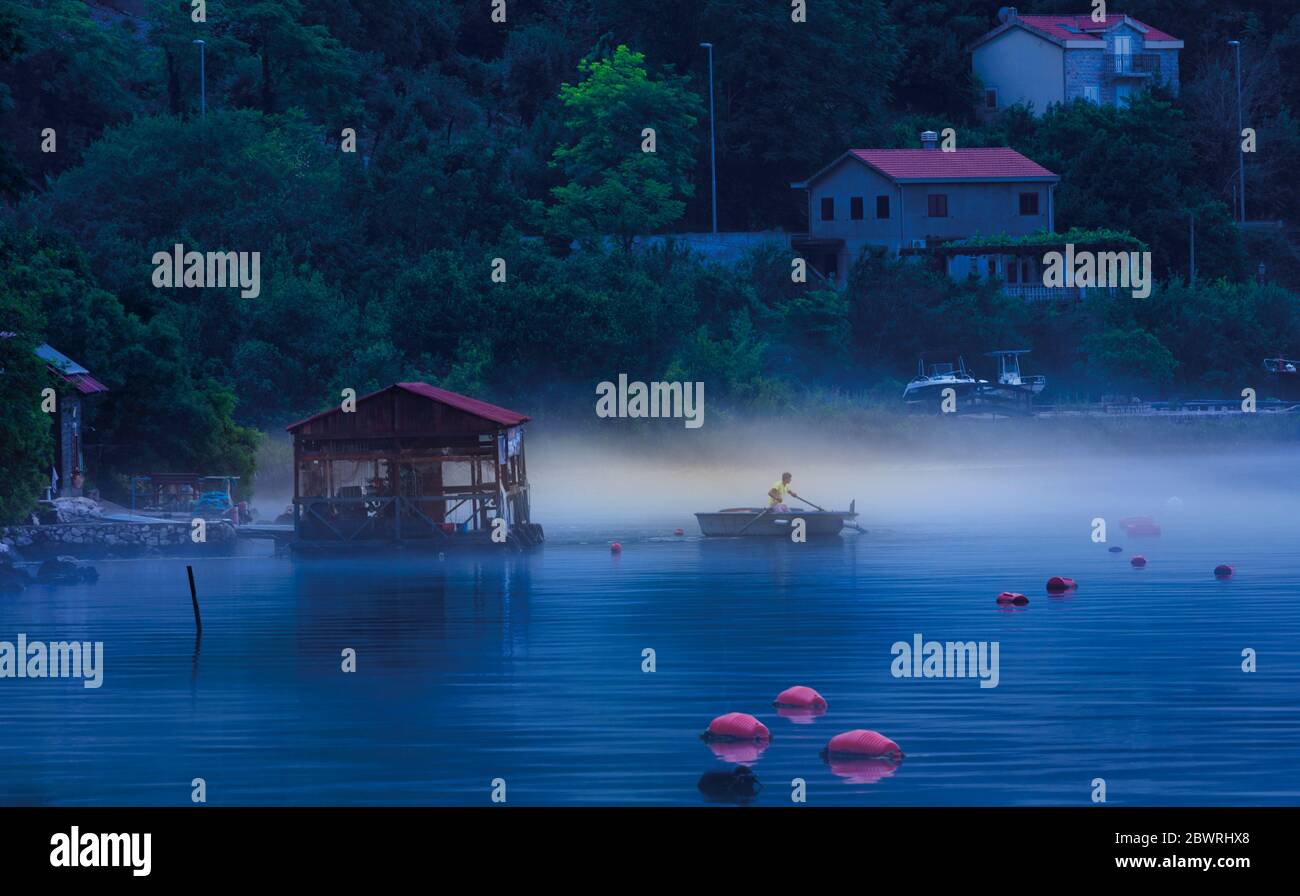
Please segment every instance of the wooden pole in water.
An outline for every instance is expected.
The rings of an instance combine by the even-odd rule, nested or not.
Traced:
[[[195,582],[192,567],[187,565],[187,572],[192,601],[193,610],[196,626],[196,636],[201,636],[202,630],[202,626],[199,605],[197,600]]]

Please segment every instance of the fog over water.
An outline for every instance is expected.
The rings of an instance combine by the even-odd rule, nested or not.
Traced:
[[[530,429],[527,448],[534,518],[546,527],[547,545],[532,554],[368,553],[313,558],[272,556],[267,542],[242,543],[236,555],[101,561],[96,585],[31,587],[0,600],[0,638],[103,640],[103,687],[91,691],[67,680],[0,680],[0,804],[188,804],[192,777],[205,777],[211,804],[488,804],[492,779],[506,779],[512,804],[695,805],[716,800],[699,782],[746,764],[763,783],[759,805],[789,805],[789,780],[804,777],[811,805],[1089,805],[1097,777],[1114,805],[1294,804],[1300,797],[1300,486],[1294,446],[1275,439],[1225,440],[1164,424],[1114,434],[1042,421],[922,421],[905,439],[786,424],[711,426],[687,433]],[[796,491],[831,509],[855,499],[865,533],[824,539],[701,538],[692,513],[762,503],[767,488],[788,469]],[[960,677],[898,677],[893,647],[920,638],[999,646],[996,687]],[[903,762],[824,763],[818,753],[838,731],[874,729],[900,744]],[[726,712],[752,713],[773,731],[770,745],[743,749],[700,742],[709,720]],[[796,683],[817,688],[830,703],[825,715],[805,718],[772,709],[774,695]],[[185,567],[193,564],[204,613],[201,650],[195,641]],[[1153,516],[1161,535],[1130,538],[1119,521],[1128,516]],[[1043,586],[1053,574],[1078,579],[1079,590],[1052,596]],[[1027,595],[1026,607],[1001,607],[993,598],[1006,589]],[[341,649],[356,650],[357,672],[340,672]],[[1092,521],[1106,519],[1107,542],[1094,543]],[[1217,563],[1235,565],[1233,578],[1215,579]]]
[[[1300,508],[1300,443],[1237,444],[1199,449],[1194,436],[1159,447],[1173,427],[1154,425],[1148,434],[1133,433],[1113,442],[1079,440],[1075,434],[1062,434],[1054,421],[960,421],[955,427],[929,420],[910,444],[869,444],[860,436],[811,427],[787,427],[780,423],[685,431],[640,442],[621,433],[576,436],[543,434],[529,443],[529,467],[535,518],[559,531],[676,520],[682,528],[693,522],[693,513],[730,507],[765,506],[767,489],[786,471],[793,473],[792,490],[826,509],[845,510],[853,499],[865,527],[892,529],[907,525],[983,527],[1034,520],[1074,525],[1087,534],[1091,520],[1146,516],[1198,525],[1268,525],[1295,520]]]
[[[918,420],[902,438],[874,439],[869,428],[859,431],[774,418],[767,422],[727,423],[687,431],[676,421],[642,422],[638,431],[611,420],[604,428],[577,433],[557,427],[528,427],[527,450],[533,514],[553,538],[562,533],[618,536],[621,526],[637,531],[643,524],[693,525],[695,512],[766,504],[766,492],[784,471],[792,472],[794,491],[826,509],[845,510],[853,499],[865,527],[892,528],[902,525],[984,525],[1028,519],[1070,521],[1152,516],[1206,524],[1266,524],[1300,513],[1300,440],[1253,439],[1246,423],[1234,441],[1203,440],[1167,421],[1152,421],[1104,438],[1082,425],[1066,427],[1053,420]],[[281,450],[258,470],[252,503],[264,519],[274,518],[292,501],[291,453]]]

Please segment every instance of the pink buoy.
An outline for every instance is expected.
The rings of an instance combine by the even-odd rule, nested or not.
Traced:
[[[1046,590],[1055,593],[1059,593],[1077,589],[1077,584],[1075,580],[1067,577],[1053,576],[1046,582]]]
[[[809,709],[825,709],[828,705],[826,700],[814,689],[804,686],[794,686],[781,692],[776,698],[773,705],[779,707]]]
[[[674,531],[674,535],[679,537],[684,535],[684,529],[680,528],[676,528]]]
[[[1150,517],[1131,517],[1121,519],[1120,524],[1130,537],[1157,537],[1161,535],[1161,527]]]
[[[1233,566],[1226,564],[1221,564],[1215,567],[1214,573],[1215,577],[1221,579],[1227,579],[1232,577],[1235,571]]]
[[[709,725],[702,737],[706,740],[760,741],[770,740],[770,733],[767,727],[750,714],[732,712],[715,718]]]
[[[893,759],[900,759],[904,756],[897,743],[877,732],[863,729],[857,729],[836,735],[830,740],[823,754],[826,757],[847,757],[872,758],[887,757]]]
[[[1026,605],[1030,600],[1022,593],[1002,592],[996,598],[997,603],[1005,605],[1010,604],[1020,606]]]
[[[621,544],[618,542],[614,542],[610,544],[610,549],[611,553],[616,554],[620,554],[622,550]]]
[[[1144,568],[1147,564],[1146,558],[1142,555],[1134,555],[1130,561],[1131,565],[1136,568]]]

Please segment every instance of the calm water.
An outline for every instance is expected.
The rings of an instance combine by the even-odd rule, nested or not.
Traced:
[[[0,596],[0,640],[87,638],[105,643],[105,683],[98,691],[69,680],[0,680],[0,804],[188,804],[191,778],[205,778],[210,804],[488,804],[493,778],[505,778],[510,804],[702,804],[699,776],[748,759],[764,786],[757,805],[790,805],[790,779],[806,779],[810,804],[1087,804],[1093,778],[1105,778],[1109,804],[1294,804],[1300,801],[1300,567],[1294,481],[1267,473],[1229,509],[1216,496],[1230,475],[1198,467],[1176,470],[1179,509],[1163,504],[1169,483],[1148,490],[1105,479],[1140,511],[1163,508],[1161,538],[1125,539],[1108,505],[1091,511],[1079,482],[1067,506],[1018,511],[967,504],[956,518],[867,511],[869,535],[801,545],[774,540],[700,540],[689,515],[645,519],[634,528],[555,522],[544,550],[532,556],[290,561],[255,543],[241,557],[99,562],[100,582]],[[1000,684],[983,690],[973,679],[894,679],[890,646],[919,632],[927,639],[1000,642]],[[863,726],[896,739],[907,755],[899,767],[829,768],[817,754],[833,734]],[[712,717],[730,710],[754,713],[773,730],[773,742],[756,758],[711,749],[697,738]],[[830,701],[829,713],[811,720],[779,717],[770,701],[794,683],[816,687]],[[185,563],[195,566],[205,632],[196,660]],[[1053,573],[1074,576],[1082,587],[1070,597],[1049,598],[1042,585]],[[1004,589],[1026,592],[1032,602],[1020,612],[1000,611],[992,597]],[[1090,542],[1091,516],[1111,519],[1110,544]],[[1238,575],[1223,583],[1210,574],[1218,562],[1235,563]],[[356,649],[358,672],[341,673],[341,650]],[[1258,672],[1241,671],[1243,648],[1258,651]],[[645,648],[656,651],[657,671],[641,671]],[[619,537],[625,552],[612,558],[605,541]],[[1136,551],[1150,558],[1146,570],[1129,567]]]

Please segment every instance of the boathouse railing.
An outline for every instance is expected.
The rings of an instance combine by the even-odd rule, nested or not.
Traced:
[[[520,497],[526,500],[527,487],[517,485],[507,489],[478,489],[458,491],[442,495],[403,496],[301,497],[295,499],[295,531],[299,540],[351,542],[374,540],[383,541],[434,538],[449,539],[451,535],[442,524],[428,516],[419,505],[433,503],[452,504],[443,511],[449,514],[470,501],[478,502],[476,512],[467,523],[471,524],[477,519],[485,520],[488,512],[509,518],[505,511],[511,498]],[[404,530],[404,523],[412,524],[414,528]],[[324,532],[313,533],[316,528],[323,528]],[[341,509],[343,514],[332,513]]]

